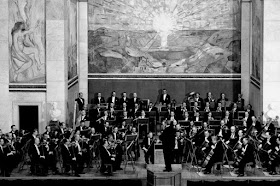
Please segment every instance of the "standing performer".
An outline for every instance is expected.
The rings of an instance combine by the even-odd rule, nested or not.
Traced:
[[[145,137],[142,143],[142,145],[141,145],[145,155],[145,160],[146,164],[149,164],[150,161],[153,165],[154,163],[154,149],[153,147],[155,139],[153,137],[153,133],[151,132],[149,132],[146,138]]]
[[[172,161],[172,157],[175,157],[172,155],[175,144],[175,139],[174,141],[175,135],[175,129],[173,125],[173,122],[170,122],[170,125],[167,125],[160,136],[160,140],[161,140],[163,145],[163,149],[165,164],[165,168],[164,172],[168,172],[172,171],[171,165]]]

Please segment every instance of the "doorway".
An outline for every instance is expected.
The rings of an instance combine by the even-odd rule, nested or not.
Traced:
[[[38,106],[36,105],[20,105],[19,108],[19,129],[23,129],[31,132],[34,128],[38,129],[39,125],[38,127]]]

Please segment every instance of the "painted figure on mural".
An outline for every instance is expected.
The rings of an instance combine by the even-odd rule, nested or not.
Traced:
[[[13,63],[13,68],[15,69],[14,73],[14,77],[13,79],[16,83],[19,74],[30,68],[33,64],[35,64],[37,68],[37,70],[41,71],[42,62],[40,61],[39,52],[37,48],[33,46],[28,44],[25,39],[27,35],[33,32],[38,27],[36,26],[35,28],[31,28],[28,30],[25,29],[25,24],[22,22],[16,22],[13,29],[11,33],[12,37],[11,55]]]
[[[44,2],[41,0],[37,1],[33,0],[10,0],[9,3],[9,12],[11,29],[10,46],[10,82],[27,82],[31,81],[43,83],[44,81],[45,70],[44,65],[44,31],[43,27],[44,23]]]

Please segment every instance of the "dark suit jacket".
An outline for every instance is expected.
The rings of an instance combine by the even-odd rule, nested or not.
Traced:
[[[30,148],[29,149],[29,153],[31,161],[35,162],[39,162],[40,160],[40,155],[42,156],[43,155],[42,152],[43,151],[42,147],[39,146],[38,149],[39,147],[40,154],[39,156],[39,154],[38,154],[36,149],[35,144],[31,144]]]
[[[153,150],[153,139],[154,138],[150,139],[150,146],[148,143],[148,137],[146,136],[143,140],[143,142],[141,144],[141,148],[145,148],[144,147],[150,151],[148,152],[152,152]]]
[[[140,107],[140,98],[136,98],[136,100],[133,99],[135,98],[131,98],[130,101],[130,107],[133,108],[135,107],[135,103],[137,103]]]
[[[108,152],[105,148],[106,147],[102,146],[100,148],[100,152],[101,162],[104,166],[104,164],[108,164],[112,163],[111,157]]]
[[[3,146],[3,152],[0,148],[0,168],[5,166],[6,154]]]
[[[171,102],[171,98],[169,94],[166,95],[166,99],[164,101],[163,97],[163,93],[160,97],[159,104],[160,102],[163,106],[164,102],[165,104],[169,104]]]
[[[242,161],[249,162],[253,162],[253,163],[255,162],[254,155],[254,147],[250,144],[248,142],[248,145],[242,159]]]
[[[114,102],[115,106],[119,106],[119,98],[117,97],[115,97],[115,104]],[[110,103],[108,104],[112,103],[113,101],[112,102],[112,97],[109,97],[107,101],[107,103]],[[110,106],[111,105],[109,105],[109,106]]]
[[[95,97],[91,102],[92,104],[96,104],[105,103],[105,101],[104,97],[101,97],[99,101],[98,97]]]
[[[121,105],[125,102],[127,105],[128,106],[130,102],[129,98],[127,96],[125,101],[123,97],[119,99],[119,104]]]
[[[78,103],[78,106],[79,110],[83,110],[84,104],[85,106],[85,102],[84,98],[80,98],[82,99],[78,98],[74,100]]]
[[[61,147],[61,153],[63,161],[63,164],[69,164],[74,156],[73,157],[72,147],[68,147],[68,151],[64,144],[62,144]]]
[[[175,130],[171,124],[169,127],[165,128],[160,136],[159,135],[161,142],[162,140],[163,148],[164,149],[169,150],[173,150],[174,148],[175,142],[174,138],[175,136]]]

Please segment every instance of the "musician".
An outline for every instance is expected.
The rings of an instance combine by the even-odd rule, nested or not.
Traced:
[[[211,137],[210,134],[208,130],[203,130],[202,133],[203,136],[200,139],[200,141],[198,147],[197,154],[196,152],[198,160],[204,160],[205,156],[208,155],[210,148],[209,150],[209,145],[211,141]]]
[[[230,112],[227,110],[226,112],[225,110],[225,115],[223,119],[223,120],[226,126],[227,125],[228,127],[232,126],[232,120],[230,116]]]
[[[116,116],[115,111],[117,108],[117,107],[114,103],[110,103],[109,106],[108,111],[108,115],[110,120],[115,120]]]
[[[127,93],[125,92],[123,92],[121,96],[122,96],[119,101],[120,105],[122,105],[124,103],[129,104],[129,100],[127,96]]]
[[[228,101],[228,97],[227,99],[225,93],[221,93],[220,96],[220,97],[221,98],[217,99],[217,103],[219,103],[220,102],[222,107],[225,107],[225,103]]]
[[[217,105],[216,112],[222,112],[223,111],[222,107],[222,103],[220,102],[218,102]]]
[[[117,170],[116,169],[116,163],[115,154],[112,154],[109,150],[110,147],[108,141],[106,140],[102,140],[101,142],[100,155],[101,159],[101,163],[100,172],[102,173],[106,173],[110,175],[112,175],[112,173],[110,168],[105,166],[105,164],[112,164],[113,168],[113,171]]]
[[[258,147],[260,151],[259,152],[260,157],[261,161],[262,162],[264,167],[267,167],[269,162],[269,154],[273,148],[274,144],[273,143],[272,134],[268,132],[266,132],[265,135],[265,139],[262,141],[261,142]]]
[[[230,138],[226,138],[225,141],[226,141],[225,143],[231,147],[232,147],[237,143],[238,139],[238,137],[236,133],[236,128],[235,126],[231,126],[230,129],[230,135],[228,137]]]
[[[171,98],[169,94],[167,94],[167,90],[165,89],[164,89],[163,88],[162,93],[160,96],[159,103],[162,105],[166,105],[170,103],[171,103]]]
[[[259,121],[258,122],[255,116],[253,116],[252,116],[250,121],[249,119],[250,123],[247,123],[249,128],[251,126],[254,127],[259,133],[261,130],[261,125]],[[274,134],[274,131],[270,131],[273,132]]]
[[[136,106],[135,103],[136,105],[136,102],[139,107],[140,101],[142,99],[138,98],[137,93],[134,92],[133,94],[133,98],[131,98],[130,103],[130,108],[134,109],[132,108],[134,108],[135,111],[135,106]]]
[[[90,168],[91,163],[90,165],[90,151],[89,140],[91,139],[87,138],[86,137],[84,134],[82,134],[79,142],[82,152],[83,165],[82,165],[84,168],[84,162],[88,168],[89,166]]]
[[[279,166],[280,160],[280,137],[277,137],[276,142],[276,144],[270,153],[269,158],[271,163],[269,164],[271,164],[270,169],[271,169],[270,172],[271,175],[275,175],[277,174],[276,169],[277,166]]]
[[[248,112],[249,117],[248,115],[249,119],[250,118],[255,115],[254,113],[254,109],[253,111],[251,104],[248,104],[245,111]]]
[[[200,111],[201,107],[198,105],[198,102],[194,102],[194,105],[191,110],[195,113]]]
[[[114,91],[112,91],[111,96],[107,99],[107,103],[109,104],[114,103],[115,106],[118,106],[119,104],[119,99],[120,98],[116,97],[116,92]]]
[[[107,120],[100,129],[100,133],[102,134],[102,138],[104,138],[108,136],[108,135],[112,133],[111,129],[110,131],[109,123]]]
[[[209,106],[211,102],[215,102],[215,100],[212,96],[212,93],[211,92],[207,92],[206,97],[204,100],[205,104],[207,102],[209,102]]]
[[[80,125],[76,127],[75,131],[76,129],[76,131],[79,130],[80,132],[87,131],[90,129],[89,127],[85,125],[85,121],[83,119],[80,123]]]
[[[57,174],[59,173],[57,168],[56,165],[57,164],[56,157],[55,149],[57,146],[56,142],[50,139],[50,137],[46,132],[43,136],[42,140],[40,144],[40,148],[42,148],[42,152],[45,157],[46,162],[47,166],[46,168],[50,167],[50,170],[51,168],[53,174]]]
[[[194,97],[194,101],[198,103],[200,103],[200,109],[203,109],[204,107],[204,103],[202,98],[200,97],[200,93],[196,92]]]
[[[94,121],[94,125],[96,126],[96,120],[100,118],[102,116],[102,112],[103,110],[100,105],[99,103],[97,104],[95,109],[89,110],[89,117],[90,121]]]
[[[61,153],[63,162],[64,174],[69,175],[70,167],[74,170],[75,176],[80,177],[79,173],[78,175],[77,164],[77,160],[74,153],[74,148],[75,144],[70,144],[70,140],[66,138],[65,137],[62,141],[61,149]]]
[[[214,163],[219,162],[223,162],[223,151],[224,153],[223,145],[221,140],[218,141],[217,138],[217,136],[212,136],[211,139],[211,145],[209,145],[209,148],[212,148],[209,151],[209,153],[204,161],[203,165],[205,165],[206,164],[204,172],[204,174],[210,174],[211,172],[212,166],[213,168]],[[217,166],[217,170],[221,169],[219,168],[221,167]]]
[[[12,138],[15,139],[18,137],[18,131],[15,126],[16,125],[12,125],[11,128],[10,134],[11,132],[12,134]]]
[[[180,164],[182,162],[183,148],[184,143],[183,139],[184,140],[181,135],[181,131],[177,129],[179,128],[178,125],[180,124],[177,124],[176,127],[175,139],[175,143],[173,155],[174,155],[173,162],[176,164]]]
[[[150,100],[149,105],[145,111],[149,112],[154,111],[157,113],[158,111],[157,107],[154,106],[153,101],[152,103]]]
[[[96,104],[97,105],[98,104],[105,103],[105,101],[104,96],[103,98],[101,92],[98,92],[97,95],[98,96],[94,98],[93,101],[91,101],[92,104]]]
[[[237,103],[233,103],[232,105],[231,114],[231,119],[238,119],[238,113],[239,109],[238,108]]]
[[[143,140],[142,144],[141,145],[142,150],[144,151],[144,155],[146,164],[149,164],[151,162],[153,165],[154,163],[154,144],[155,140],[153,136],[153,132],[152,134],[151,130]]]
[[[180,106],[176,107],[175,111],[176,115],[182,117],[185,113],[185,112],[189,111],[187,110],[187,106],[186,102],[182,102]]]
[[[53,133],[51,130],[51,128],[48,124],[45,128],[45,133],[44,131],[43,135],[47,134],[51,139],[53,135]]]
[[[2,176],[6,176],[6,172],[8,173],[7,176],[9,176],[9,174],[7,168],[7,160],[6,162],[7,155],[4,150],[5,146],[5,141],[3,137],[0,137],[0,169],[1,173],[0,175]]]
[[[83,172],[84,166],[84,162],[85,162],[83,158],[83,152],[80,144],[81,140],[80,138],[81,138],[79,134],[75,134],[74,137],[74,139],[72,143],[73,143],[74,147],[74,152],[73,152],[76,158],[77,168],[77,174],[82,174]]]
[[[133,118],[137,118],[138,116],[138,112],[140,111],[140,107],[138,103],[136,103],[135,102],[134,107],[132,110],[131,115]]]
[[[89,121],[89,119],[87,115],[86,116],[86,111],[85,110],[81,110],[80,114],[77,118],[76,122],[76,126],[79,126],[81,121]]]
[[[243,110],[244,108],[244,102],[245,102],[243,98],[242,99],[242,94],[240,93],[238,93],[238,96],[235,102],[239,105],[239,109]]]
[[[41,166],[43,174],[43,175],[47,175],[47,165],[46,158],[43,153],[44,153],[43,150],[42,146],[38,145],[40,144],[40,142],[39,138],[36,137],[34,140],[34,142],[30,147],[29,155],[31,162],[30,170],[31,174],[38,174],[38,172],[35,172],[35,168],[37,171]],[[34,167],[36,166],[37,168]]]
[[[227,139],[229,134],[229,131],[227,130],[229,130],[227,125],[226,125],[224,120],[221,120],[220,123],[220,128],[218,134],[218,136],[224,138],[222,139]]]
[[[204,111],[207,112],[211,112],[210,105],[210,103],[209,102],[205,102],[205,104]]]
[[[183,114],[180,119],[186,121],[190,121],[192,119],[189,117],[189,113],[188,112],[184,112],[184,116]]]
[[[255,163],[254,154],[254,149],[252,145],[253,144],[248,143],[248,137],[244,137],[242,140],[242,142],[241,157],[240,161],[238,165],[238,176],[241,177],[239,176],[244,176],[244,171],[246,163],[252,162]]]
[[[212,116],[212,112],[208,112],[207,115],[208,116],[204,118],[204,122],[209,123],[209,121],[213,121],[214,119]]]
[[[83,110],[85,105],[85,101],[83,97],[83,93],[81,92],[79,92],[77,100],[76,98],[75,100],[78,105],[78,107],[79,111]]]
[[[175,112],[173,111],[171,111],[169,117],[168,115],[167,120],[173,121],[177,121],[177,117],[175,116]]]
[[[166,171],[168,172],[172,171],[171,162],[172,164],[173,151],[175,144],[174,138],[175,134],[175,130],[173,124],[173,122],[170,122],[170,125],[166,126],[166,127],[163,131],[159,137],[162,142],[164,156],[165,164],[165,173]]]
[[[202,121],[202,117],[201,119],[200,114],[199,112],[195,112],[194,115],[193,121]]]
[[[123,152],[123,150],[121,145],[122,141],[122,136],[118,133],[118,129],[116,126],[113,131],[113,134],[109,134],[108,136],[108,140],[110,148],[111,148],[110,150],[111,154],[115,154],[115,170],[124,170],[120,167],[121,165],[122,158]]]
[[[123,102],[120,106],[120,109],[123,111],[130,112],[131,109],[129,107],[127,102]]]

